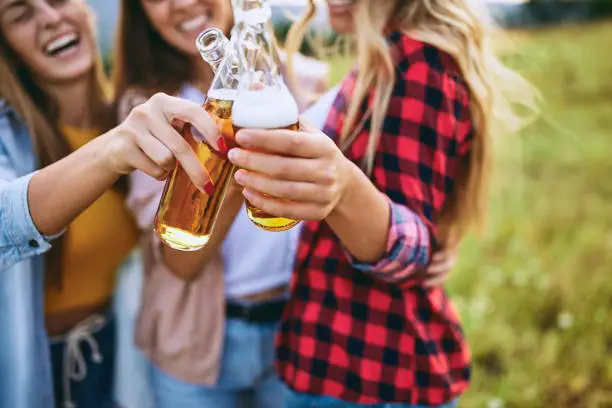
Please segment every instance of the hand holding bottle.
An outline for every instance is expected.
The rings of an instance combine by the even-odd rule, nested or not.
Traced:
[[[244,188],[243,195],[254,206],[268,213],[278,216],[301,220],[321,220],[326,218],[339,204],[350,182],[354,165],[346,159],[334,142],[325,134],[303,123],[300,131],[285,129],[278,130],[258,129],[243,129],[236,134],[236,140],[240,148],[231,149],[228,155],[230,161],[240,168],[235,175],[236,181]]]
[[[100,159],[109,170],[119,174],[127,174],[137,169],[159,180],[164,180],[175,167],[177,160],[185,170],[194,184],[202,191],[212,187],[210,178],[198,159],[196,154],[185,140],[171,124],[174,119],[190,123],[202,134],[206,134],[208,140],[217,141],[219,130],[216,124],[198,104],[159,93],[150,98],[147,102],[134,109],[124,122],[101,137],[103,141],[99,154]]]

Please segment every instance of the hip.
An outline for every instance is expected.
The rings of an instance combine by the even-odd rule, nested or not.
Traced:
[[[111,315],[94,314],[76,325],[63,335],[51,337],[49,341],[54,393],[57,406],[69,405],[78,407],[99,408],[110,408],[114,406],[113,389],[113,383],[115,367],[116,341],[115,318]]]

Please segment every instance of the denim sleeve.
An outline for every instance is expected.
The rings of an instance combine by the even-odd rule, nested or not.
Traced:
[[[30,181],[34,173],[29,174],[19,178],[11,163],[1,140],[0,141],[0,271],[13,265],[27,258],[42,254],[51,248],[50,241],[57,236],[43,236],[36,227],[30,214],[27,195]]]

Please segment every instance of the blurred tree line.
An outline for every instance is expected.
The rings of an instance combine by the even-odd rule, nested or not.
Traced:
[[[504,27],[521,27],[560,24],[568,22],[573,22],[595,20],[612,17],[612,0],[531,0],[522,5],[510,5],[492,0],[490,8],[495,18]],[[311,31],[309,35],[317,40],[304,42],[300,51],[307,55],[316,55],[315,47],[318,51],[323,47],[330,47],[337,41],[338,37],[332,33],[327,34]],[[282,45],[291,26],[291,22],[287,21],[275,22],[275,33]]]
[[[521,6],[496,6],[494,2],[492,7],[496,16],[502,25],[511,27],[524,26],[533,26],[555,24],[566,22],[596,20],[612,16],[612,0],[531,0]]]

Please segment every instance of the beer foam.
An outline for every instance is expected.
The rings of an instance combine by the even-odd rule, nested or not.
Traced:
[[[229,89],[221,88],[219,89],[215,89],[209,90],[207,97],[210,99],[223,100],[227,101],[231,101],[235,100],[237,94],[237,90],[235,89]]]
[[[297,123],[299,114],[297,104],[285,85],[277,87],[272,87],[261,90],[241,90],[234,101],[232,109],[232,124],[238,127],[245,128],[273,129],[286,127]]]

